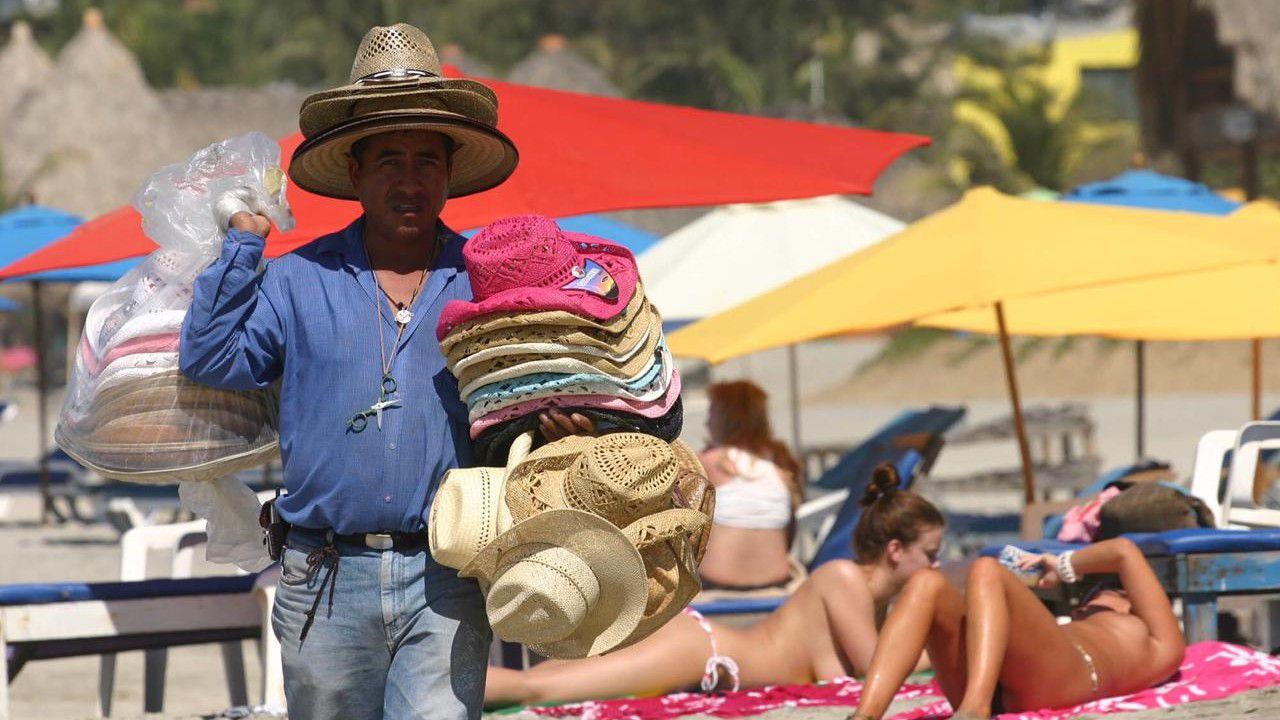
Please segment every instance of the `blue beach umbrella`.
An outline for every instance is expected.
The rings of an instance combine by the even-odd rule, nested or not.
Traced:
[[[141,261],[136,258],[101,265],[51,271],[13,278],[8,282],[32,282],[32,309],[35,320],[37,381],[39,398],[38,418],[39,430],[39,455],[41,486],[43,496],[42,521],[52,506],[48,490],[48,470],[44,439],[47,435],[46,411],[48,388],[41,301],[41,285],[47,282],[112,281],[118,279]],[[84,221],[78,216],[55,209],[29,204],[0,214],[0,267],[5,267],[63,238]]]
[[[629,249],[634,255],[638,255],[658,241],[658,236],[630,225],[612,220],[596,213],[555,219],[562,230],[593,235],[618,243]],[[463,231],[464,236],[470,238],[479,232],[479,228]]]
[[[1223,197],[1204,184],[1147,170],[1128,170],[1111,179],[1080,185],[1059,198],[1064,201],[1219,215],[1229,214],[1242,205]]]
[[[1062,201],[1214,215],[1228,215],[1243,205],[1223,197],[1204,184],[1143,169],[1136,169],[1124,172],[1110,179],[1081,185],[1060,197]],[[1137,340],[1135,344],[1136,378],[1136,456],[1140,461],[1144,454],[1145,430],[1143,341]],[[1255,398],[1259,389],[1255,387]]]
[[[66,236],[83,221],[80,217],[60,210],[34,205],[28,205],[0,214],[0,267],[5,267],[25,257]],[[120,278],[126,272],[141,261],[137,258],[100,265],[44,272],[12,279],[18,281],[67,282],[94,281],[112,281]]]

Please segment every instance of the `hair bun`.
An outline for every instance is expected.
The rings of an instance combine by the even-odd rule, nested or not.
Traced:
[[[896,467],[892,464],[886,462],[880,464],[873,469],[871,481],[868,485],[860,502],[861,507],[869,507],[881,499],[895,493],[901,485],[901,479]]]

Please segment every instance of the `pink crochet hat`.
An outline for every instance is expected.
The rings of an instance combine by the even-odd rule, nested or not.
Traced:
[[[493,222],[465,244],[463,252],[473,291],[474,302],[450,301],[444,308],[437,329],[437,337],[442,339],[458,325],[482,316],[498,313],[510,314],[554,310],[601,320],[611,319],[625,310],[635,291],[638,275],[634,256],[625,247],[591,235],[562,231],[551,218],[531,215],[507,218]]]

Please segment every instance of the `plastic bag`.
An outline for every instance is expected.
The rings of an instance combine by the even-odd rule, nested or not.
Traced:
[[[191,304],[194,279],[217,257],[224,239],[229,210],[245,206],[268,215],[282,231],[293,228],[293,220],[285,194],[286,183],[277,143],[257,132],[216,143],[153,175],[133,199],[147,235],[161,247],[112,286],[90,309],[76,354],[76,361],[54,438],[68,454],[106,477],[139,482],[162,483],[213,479],[269,461],[277,452],[278,395],[276,389],[244,392],[216,390],[185,379],[178,367],[178,344],[181,325]]]
[[[258,519],[261,503],[255,493],[235,477],[225,477],[209,482],[184,482],[179,485],[179,494],[182,507],[207,521],[207,536],[206,557],[210,562],[231,563],[248,572],[259,572],[273,562],[267,553]]]

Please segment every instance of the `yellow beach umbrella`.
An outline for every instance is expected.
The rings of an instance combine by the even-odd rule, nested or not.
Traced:
[[[987,187],[968,192],[961,201],[908,227],[903,232],[725,312],[678,330],[667,339],[672,352],[717,362],[767,348],[836,335],[884,329],[953,311],[984,308],[999,320],[1006,302],[1055,292],[1100,287],[1108,284],[1255,265],[1280,258],[1280,212],[1264,206],[1251,206],[1225,217],[1160,212],[1120,207],[1038,202],[1009,197]],[[1022,421],[1006,334],[1002,339],[1016,425]],[[1024,433],[1018,428],[1028,499],[1033,497],[1034,485]]]
[[[1118,284],[1053,292],[1007,300],[1004,304],[1008,332],[1015,335],[1059,336],[1064,335],[1097,335],[1121,339],[1178,341],[1193,340],[1244,340],[1262,337],[1280,337],[1280,266],[1270,259],[1255,263],[1195,273],[1133,280]],[[986,333],[999,332],[991,311],[971,308],[929,316],[916,320],[918,325]]]

